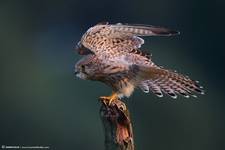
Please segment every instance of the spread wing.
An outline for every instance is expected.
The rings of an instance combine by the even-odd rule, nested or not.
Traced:
[[[179,34],[179,32],[165,28],[161,27],[157,27],[148,25],[135,25],[123,24],[120,23],[116,24],[99,24],[89,29],[83,36],[81,40],[81,44],[85,47],[89,49],[94,53],[98,55],[99,54],[108,54],[112,53],[121,55],[124,51],[126,53],[132,51],[133,49],[137,49],[141,47],[142,44],[144,44],[144,40],[138,36],[170,36],[174,35]]]

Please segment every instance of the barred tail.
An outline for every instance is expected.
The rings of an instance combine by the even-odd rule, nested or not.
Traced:
[[[154,93],[156,95],[160,97],[162,97],[164,93],[168,95],[173,98],[177,98],[177,94],[181,95],[187,98],[191,96],[196,97],[195,93],[201,94],[205,94],[202,88],[203,87],[198,85],[198,81],[191,80],[189,77],[179,74],[175,72],[164,69],[158,68],[145,69],[144,70],[140,70],[140,74],[138,75],[147,80],[142,80],[142,81],[139,85],[139,86],[146,94],[150,91]]]

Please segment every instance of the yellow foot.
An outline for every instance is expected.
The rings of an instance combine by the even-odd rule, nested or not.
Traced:
[[[104,104],[108,105],[106,104],[110,105],[111,105],[111,104],[113,101],[118,99],[118,95],[115,93],[111,94],[113,95],[107,96],[101,96],[100,98],[104,103]]]

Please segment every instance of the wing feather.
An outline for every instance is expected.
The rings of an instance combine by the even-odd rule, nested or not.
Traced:
[[[154,26],[150,25],[136,24],[117,24],[115,25],[111,25],[110,27],[115,30],[121,32],[131,35],[140,36],[170,36],[179,34],[179,31],[172,30],[167,28]]]
[[[98,24],[93,27],[90,28],[83,36],[81,40],[81,42],[85,47],[89,49],[96,54],[107,55],[112,52],[129,52],[133,50],[133,49],[137,49],[141,47],[142,44],[144,44],[144,39],[143,39],[138,36],[169,36],[179,34],[179,33],[180,32],[161,27],[157,27],[148,25],[136,25],[122,24],[118,23],[120,24]]]

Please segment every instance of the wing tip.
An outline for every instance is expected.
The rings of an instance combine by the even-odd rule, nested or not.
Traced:
[[[167,29],[167,31],[159,33],[159,34],[163,36],[163,35],[167,36],[171,36],[180,35],[180,31],[173,30]]]

